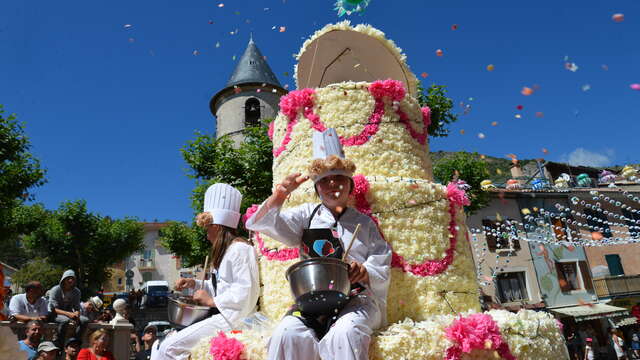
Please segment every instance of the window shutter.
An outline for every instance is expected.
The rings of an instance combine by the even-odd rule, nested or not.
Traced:
[[[562,267],[562,263],[555,262],[555,264],[559,285],[562,292],[566,292],[570,291],[571,287],[568,282],[564,274],[563,268]]]
[[[487,219],[483,219],[482,222],[485,234],[485,238],[487,243],[488,250],[491,252],[495,252],[496,250],[497,240],[495,235],[491,234],[491,232],[494,227],[494,225],[492,221]]]
[[[585,290],[593,292],[594,290],[591,274],[586,261],[578,261],[582,277],[584,283],[583,286]]]

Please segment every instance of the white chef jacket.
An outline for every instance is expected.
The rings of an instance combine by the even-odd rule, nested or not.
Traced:
[[[204,281],[204,289],[214,300],[216,306],[220,313],[192,325],[164,339],[160,346],[154,345],[151,356],[151,360],[189,360],[191,350],[204,337],[217,335],[219,331],[228,331],[238,327],[244,318],[249,317],[256,309],[260,289],[258,268],[255,250],[252,245],[239,241],[234,241],[227,249],[215,274],[217,281],[217,290],[215,290],[211,279]],[[196,289],[202,288],[202,281],[196,279]]]
[[[347,208],[340,218],[337,225],[337,231],[345,251],[349,246],[357,224],[361,224],[361,228],[346,260],[348,262],[352,260],[363,264],[367,270],[369,277],[369,283],[365,292],[374,299],[382,318],[382,325],[386,325],[386,303],[390,277],[391,247],[382,237],[376,225],[371,218],[352,208]],[[289,209],[283,210],[279,207],[268,209],[265,213],[262,207],[246,223],[247,229],[262,233],[286,245],[293,247],[300,247],[303,230],[307,227],[312,211],[318,205],[308,203]],[[312,219],[310,228],[331,228],[335,222],[334,216],[327,207],[322,204]],[[260,215],[259,221],[255,219]]]

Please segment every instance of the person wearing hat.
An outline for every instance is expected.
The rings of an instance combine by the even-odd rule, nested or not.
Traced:
[[[74,270],[66,270],[61,277],[59,284],[50,289],[49,296],[49,310],[54,314],[56,323],[58,323],[58,344],[63,344],[67,326],[71,324],[75,325],[75,337],[79,339],[85,324],[89,321],[86,317],[81,315],[81,292],[76,286],[76,276]]]
[[[170,359],[184,360],[189,358],[191,349],[204,337],[214,335],[221,331],[231,330],[239,325],[241,321],[255,311],[259,295],[259,276],[255,250],[249,241],[237,235],[236,231],[240,218],[240,209],[242,197],[238,190],[227,184],[217,183],[207,188],[204,201],[204,211],[196,216],[196,224],[205,229],[207,238],[212,246],[210,258],[210,264],[213,269],[212,277],[204,282],[190,278],[181,278],[176,282],[175,289],[180,291],[186,288],[196,288],[193,298],[198,304],[214,308],[213,315],[182,330],[164,339],[157,350],[153,348],[151,359],[155,360]],[[210,269],[204,269],[207,273]]]
[[[60,350],[53,342],[45,341],[40,343],[38,347],[36,360],[55,360]]]
[[[143,349],[136,353],[135,358],[137,360],[147,360],[151,359],[152,347],[157,338],[157,334],[158,328],[154,325],[147,325],[144,329],[142,338],[141,339],[143,343]]]
[[[337,316],[328,319],[294,310],[284,317],[271,336],[268,347],[268,359],[274,360],[295,359],[368,359],[368,350],[372,332],[386,323],[386,301],[389,284],[391,256],[391,248],[381,235],[376,225],[371,218],[348,206],[350,194],[354,189],[353,174],[356,166],[344,156],[337,132],[333,128],[322,132],[315,132],[313,136],[313,159],[308,169],[308,176],[303,176],[298,173],[289,175],[276,187],[274,192],[247,222],[247,229],[260,232],[288,246],[299,247],[302,258],[325,257],[341,259],[351,242],[355,241],[348,254],[349,276],[353,289],[360,291],[352,295],[344,307],[337,312]],[[320,204],[305,204],[286,210],[281,209],[286,198],[309,178],[313,181],[316,193],[321,200]],[[359,223],[362,227],[354,241],[353,234]]]
[[[70,338],[65,342],[64,349],[64,353],[65,357],[64,360],[76,360],[81,346],[81,344],[79,340],[75,338]]]
[[[595,355],[592,343],[593,339],[589,337],[588,336],[585,340],[584,360],[593,360],[595,359]]]
[[[88,299],[88,301],[81,303],[81,315],[86,317],[89,322],[96,322],[102,308],[103,302],[97,295]]]

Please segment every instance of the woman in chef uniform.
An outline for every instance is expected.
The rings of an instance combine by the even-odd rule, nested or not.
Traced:
[[[354,184],[352,178],[355,168],[354,163],[345,158],[335,129],[329,129],[322,133],[316,132],[313,137],[313,153],[314,159],[309,167],[309,175],[293,174],[286,177],[259,209],[246,223],[248,229],[260,232],[289,246],[300,248],[301,256],[305,258],[322,256],[340,258],[349,246],[357,224],[361,224],[361,228],[346,260],[350,264],[349,277],[352,284],[357,284],[361,291],[358,295],[352,296],[326,331],[314,331],[305,317],[298,312],[284,317],[273,333],[268,346],[268,356],[269,360],[302,359],[339,359],[343,360],[358,359],[368,359],[368,351],[372,332],[386,323],[386,301],[390,275],[391,247],[382,237],[375,223],[367,216],[347,206]],[[287,196],[310,178],[314,181],[315,190],[322,204],[305,204],[294,208],[283,210],[281,208]]]
[[[167,337],[158,347],[154,346],[151,359],[156,360],[174,359],[185,360],[189,358],[191,349],[204,337],[216,335],[220,331],[232,330],[255,311],[259,295],[259,275],[255,252],[252,244],[245,239],[237,236],[236,231],[240,217],[240,205],[242,197],[239,191],[227,184],[218,183],[209,187],[205,194],[204,211],[196,217],[197,224],[207,230],[207,238],[212,243],[211,264],[214,270],[211,278],[203,283],[199,280],[181,278],[176,283],[175,289],[197,288],[192,298],[199,304],[217,309],[212,316]]]

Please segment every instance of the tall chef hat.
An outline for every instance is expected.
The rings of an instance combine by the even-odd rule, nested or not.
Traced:
[[[353,162],[345,158],[342,146],[338,135],[335,129],[329,128],[322,132],[315,131],[313,134],[313,159],[308,169],[309,175],[315,183],[325,177],[335,175],[343,175],[351,178],[356,168]]]
[[[199,214],[197,218],[197,224],[203,228],[211,224],[217,224],[226,226],[232,228],[237,228],[240,217],[240,209],[242,197],[241,193],[233,187],[227,184],[219,183],[209,186],[205,194],[203,213]]]

